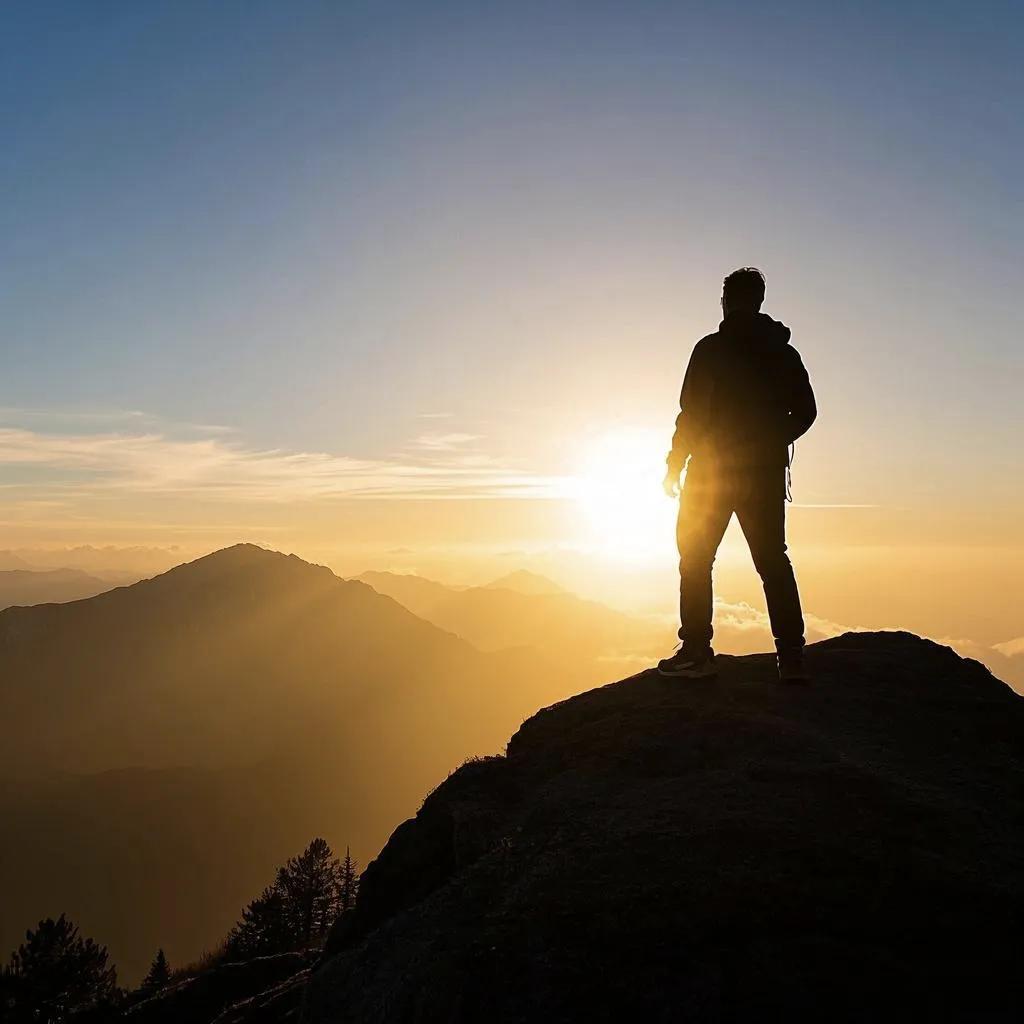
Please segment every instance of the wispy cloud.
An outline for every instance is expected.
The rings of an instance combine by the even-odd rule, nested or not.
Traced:
[[[481,440],[479,435],[457,432],[433,433],[423,434],[414,439],[409,445],[409,449],[431,452],[445,452],[462,451],[468,445]]]
[[[39,406],[0,406],[0,425],[19,427],[29,424],[41,424],[47,429],[64,426],[98,429],[105,426],[113,430],[133,429],[137,431],[162,431],[170,429],[179,432],[210,434],[234,433],[234,428],[220,424],[169,422],[164,418],[136,409],[57,409]]]
[[[500,463],[481,451],[464,451],[464,446],[480,439],[475,435],[455,433],[422,436],[393,458],[370,459],[332,453],[250,448],[224,437],[175,438],[159,432],[43,433],[26,428],[0,428],[0,465],[33,470],[33,489],[146,493],[193,493],[196,497],[271,501],[341,497],[424,498],[532,498],[552,496],[559,489],[559,478],[526,472]]]
[[[125,409],[87,410],[63,410],[34,406],[0,406],[0,423],[23,423],[27,421],[43,420],[49,423],[118,423],[147,421],[156,419],[140,410]]]

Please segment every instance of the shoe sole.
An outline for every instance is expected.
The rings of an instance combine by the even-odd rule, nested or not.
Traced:
[[[708,678],[715,678],[718,674],[717,669],[713,667],[698,669],[673,671],[663,669],[659,667],[657,672],[662,676],[668,678],[687,678],[691,679]]]

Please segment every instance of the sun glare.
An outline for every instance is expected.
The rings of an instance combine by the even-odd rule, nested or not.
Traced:
[[[672,557],[676,505],[666,497],[660,486],[664,475],[665,437],[653,430],[622,429],[594,438],[584,446],[578,462],[572,490],[573,496],[580,505],[587,533],[584,542],[595,553],[610,559],[637,563]]]

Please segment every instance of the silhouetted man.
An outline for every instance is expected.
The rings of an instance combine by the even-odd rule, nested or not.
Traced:
[[[695,678],[715,675],[712,645],[712,565],[731,516],[735,511],[762,581],[777,651],[780,680],[801,681],[807,678],[803,663],[804,627],[798,591],[785,540],[785,506],[790,445],[810,428],[817,414],[809,377],[796,350],[789,345],[790,329],[760,311],[765,292],[764,276],[755,268],[741,268],[725,277],[721,302],[724,317],[717,332],[703,338],[694,346],[684,380],[664,485],[669,496],[678,496],[680,472],[687,467],[677,523],[680,577],[680,648],[658,664],[663,675]]]

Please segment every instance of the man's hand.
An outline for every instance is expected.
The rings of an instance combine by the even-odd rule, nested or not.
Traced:
[[[663,483],[663,488],[667,496],[674,499],[678,497],[680,493],[679,480],[679,471],[673,472],[670,468],[666,473]]]

